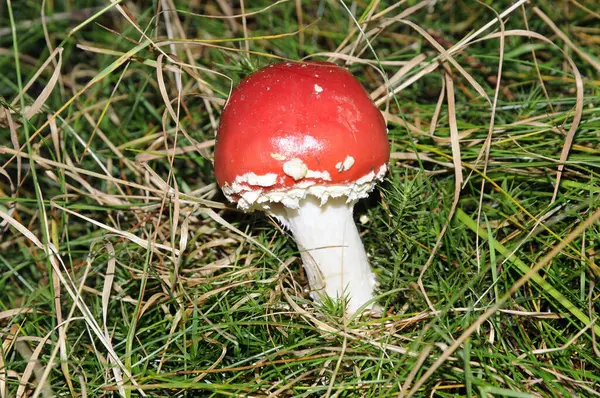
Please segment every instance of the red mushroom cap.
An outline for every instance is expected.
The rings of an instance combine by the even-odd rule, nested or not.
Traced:
[[[250,75],[234,89],[222,113],[215,151],[215,171],[218,183],[230,200],[237,202],[244,198],[245,208],[257,202],[279,201],[285,203],[284,192],[312,187],[311,193],[320,196],[319,192],[324,192],[326,196],[341,196],[341,189],[320,190],[315,187],[341,187],[370,182],[370,189],[363,193],[364,187],[350,199],[362,198],[371,190],[375,179],[383,177],[389,157],[389,146],[385,121],[361,84],[345,69],[327,62],[286,62],[266,67]],[[269,199],[259,197],[271,192]]]

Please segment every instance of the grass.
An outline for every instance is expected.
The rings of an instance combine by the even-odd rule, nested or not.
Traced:
[[[46,1],[44,10],[38,2],[14,1],[0,3],[0,316],[0,396],[298,396],[451,396],[600,396],[599,302],[600,88],[600,10],[593,0],[549,2],[306,1],[198,2],[171,0],[150,2]],[[330,59],[352,70],[387,115],[392,155],[390,174],[369,199],[358,204],[356,217],[381,288],[379,301],[387,310],[381,318],[344,318],[337,302],[317,307],[309,299],[297,249],[289,235],[263,214],[243,214],[228,204],[216,186],[210,161],[219,114],[232,86],[253,70],[282,59]]]

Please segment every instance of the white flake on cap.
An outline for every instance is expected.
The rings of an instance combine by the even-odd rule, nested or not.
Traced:
[[[250,191],[242,192],[240,195],[243,201],[250,203],[252,203],[256,202],[259,198],[261,194],[261,190],[253,190],[255,191]]]
[[[225,184],[222,188],[226,196],[231,200],[231,195],[243,195],[244,193],[257,192],[262,192],[262,188],[267,188],[276,184],[278,176],[274,173],[268,173],[261,176],[251,172],[236,177],[234,181],[230,184]],[[258,198],[253,198],[252,195],[246,195],[249,202],[254,202]]]
[[[311,170],[309,169],[306,174],[306,178],[321,179],[325,181],[331,181],[331,177],[328,171],[317,171]]]
[[[290,160],[283,164],[283,170],[285,174],[291,177],[296,181],[303,179],[307,174],[308,168],[304,162],[297,158],[295,158]]]
[[[297,158],[294,158],[283,164],[283,170],[285,174],[291,177],[296,181],[301,180],[305,178],[314,179],[320,179],[326,181],[331,181],[331,177],[328,171],[322,171],[310,170],[307,166],[302,160]]]
[[[339,173],[349,170],[354,164],[355,163],[355,159],[351,156],[347,156],[343,162],[339,162],[336,164],[336,168]]]
[[[242,183],[246,183],[249,185],[264,187],[269,187],[275,185],[277,182],[277,174],[273,173],[269,173],[262,175],[258,175],[252,172],[250,172],[240,176],[237,176],[234,182],[239,184]]]
[[[317,84],[315,84],[314,86],[314,90],[317,94],[321,94],[319,93],[323,92],[323,88]]]

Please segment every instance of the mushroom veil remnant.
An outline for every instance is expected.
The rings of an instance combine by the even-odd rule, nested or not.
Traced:
[[[215,151],[215,171],[218,182],[227,198],[245,211],[264,210],[271,214],[291,231],[298,245],[311,289],[311,297],[319,302],[323,296],[348,299],[346,311],[355,312],[368,302],[371,309],[376,282],[353,218],[353,207],[358,200],[367,196],[385,175],[389,158],[389,146],[385,122],[381,114],[359,82],[346,70],[331,63],[321,62],[294,63],[286,62],[266,67],[250,75],[234,89],[222,113]]]

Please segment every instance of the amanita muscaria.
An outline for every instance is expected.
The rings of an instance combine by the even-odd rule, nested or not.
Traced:
[[[369,194],[386,173],[390,150],[384,118],[359,82],[345,69],[326,62],[286,62],[268,66],[250,75],[234,89],[222,113],[215,151],[214,163],[217,180],[227,198],[245,211],[264,210],[272,215],[291,231],[299,247],[311,290],[311,297],[318,301],[325,295],[335,298],[347,297],[347,312],[355,312],[365,304],[371,309],[376,282],[353,218],[353,209],[356,202]]]

